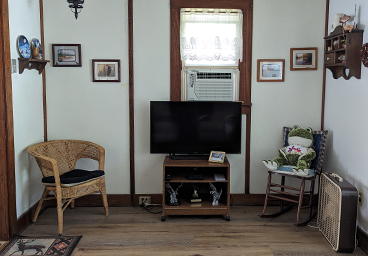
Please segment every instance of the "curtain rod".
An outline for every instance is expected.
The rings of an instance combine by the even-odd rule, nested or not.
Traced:
[[[188,13],[203,13],[205,9],[202,9],[198,10],[181,10],[181,12]],[[216,13],[238,13],[242,11],[240,9],[238,10],[231,9],[233,10],[229,12],[225,11],[219,11],[217,12]],[[207,13],[215,13],[214,8],[207,11]]]

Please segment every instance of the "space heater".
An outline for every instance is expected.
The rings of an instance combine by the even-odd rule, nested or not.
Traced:
[[[318,210],[317,219],[317,225],[320,231],[331,245],[335,251],[342,252],[354,252],[356,245],[356,230],[357,226],[356,223],[357,215],[358,193],[357,189],[355,187],[338,175],[333,173],[322,173],[320,177]]]

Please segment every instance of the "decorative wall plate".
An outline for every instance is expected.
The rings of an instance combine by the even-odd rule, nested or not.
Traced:
[[[18,52],[20,56],[20,57],[25,58],[30,58],[31,56],[31,52],[29,43],[26,37],[22,35],[19,35],[17,41],[17,46]]]
[[[31,41],[32,57],[32,58],[37,59],[42,59],[42,49],[41,44],[38,39],[34,38]]]
[[[362,62],[365,67],[368,67],[368,43],[364,44],[361,50],[361,60]]]

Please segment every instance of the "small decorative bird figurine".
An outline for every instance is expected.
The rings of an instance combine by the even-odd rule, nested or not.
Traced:
[[[350,16],[344,15],[341,19],[340,17],[340,22],[344,24],[350,19]]]
[[[341,22],[343,26],[342,27],[344,28],[343,31],[343,35],[345,31],[345,29],[344,26],[345,28],[346,23],[350,18],[350,16],[344,15],[341,19],[340,17],[340,22]]]

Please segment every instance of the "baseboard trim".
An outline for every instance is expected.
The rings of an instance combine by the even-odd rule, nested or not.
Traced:
[[[231,199],[230,204],[234,206],[242,205],[259,206],[264,206],[265,194],[231,194],[230,197]]]
[[[32,206],[17,219],[17,234],[21,232],[24,229],[31,223],[32,223],[32,218],[35,212],[38,205],[38,202],[37,202]],[[41,209],[40,212],[41,213],[47,206],[48,205],[44,204]]]
[[[356,238],[358,242],[358,247],[360,247],[367,255],[368,253],[368,235],[362,230],[358,227],[357,230]]]

